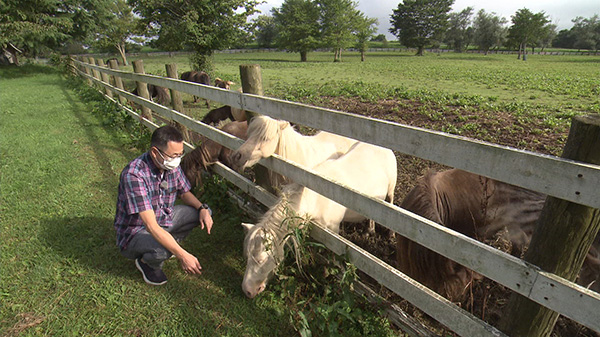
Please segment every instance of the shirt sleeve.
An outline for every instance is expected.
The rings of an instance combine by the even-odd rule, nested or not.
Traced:
[[[180,195],[190,191],[191,189],[191,185],[184,173],[180,165],[177,169],[177,185],[178,195]]]
[[[132,172],[126,172],[123,178],[125,203],[126,207],[125,208],[128,215],[139,213],[143,211],[153,209],[149,195],[148,187],[145,180],[138,175]]]

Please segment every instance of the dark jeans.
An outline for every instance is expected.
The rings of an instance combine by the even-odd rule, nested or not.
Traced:
[[[162,268],[163,262],[171,257],[172,253],[165,248],[144,228],[134,236],[128,245],[126,249],[120,253],[128,259],[136,259],[141,257],[145,263],[153,268],[158,269]],[[177,242],[181,242],[195,227],[199,225],[199,211],[192,207],[185,205],[175,205],[173,213],[173,225],[170,227],[162,227],[172,235]]]

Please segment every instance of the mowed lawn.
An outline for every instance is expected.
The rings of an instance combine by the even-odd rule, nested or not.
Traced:
[[[278,304],[246,299],[240,288],[245,262],[242,256],[243,231],[237,219],[215,210],[215,224],[211,236],[197,229],[183,245],[198,257],[205,270],[201,277],[186,276],[175,259],[169,260],[165,268],[170,281],[160,288],[146,285],[132,262],[121,257],[115,244],[115,234],[112,226],[119,173],[127,162],[146,150],[131,148],[131,142],[116,130],[111,129],[68,86],[67,79],[49,68],[32,66],[18,68],[0,68],[0,243],[0,335],[63,336],[273,336],[294,334],[293,329]]]

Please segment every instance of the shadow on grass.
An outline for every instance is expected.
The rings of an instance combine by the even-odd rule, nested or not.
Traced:
[[[112,219],[99,217],[68,217],[47,219],[41,222],[40,241],[68,261],[96,271],[94,278],[107,279],[99,282],[106,288],[94,288],[94,292],[109,292],[116,282],[130,288],[129,292],[150,295],[155,298],[147,302],[155,305],[161,301],[168,301],[168,305],[177,307],[178,326],[180,335],[233,335],[256,336],[279,336],[283,330],[285,335],[293,334],[293,330],[286,316],[278,309],[247,299],[241,291],[242,270],[240,270],[241,248],[236,248],[243,239],[242,228],[233,228],[234,224],[217,224],[210,236],[197,227],[182,245],[187,250],[197,256],[204,268],[204,273],[199,276],[189,276],[183,273],[176,259],[169,260],[164,264],[169,281],[165,286],[153,287],[145,284],[132,261],[121,256],[116,245]],[[127,307],[143,306],[146,300],[141,299],[135,303]],[[82,287],[90,280],[81,280]],[[141,328],[140,333],[148,332],[145,328]],[[240,232],[231,235],[233,229]]]
[[[19,78],[27,76],[36,76],[40,74],[54,74],[59,73],[57,69],[45,65],[31,64],[25,64],[27,65],[17,66],[12,65],[4,66],[0,66],[0,79],[10,79]]]
[[[86,142],[89,146],[94,157],[100,168],[102,181],[97,182],[97,186],[112,193],[116,193],[118,181],[119,172],[114,171],[111,165],[109,153],[115,151],[120,152],[123,157],[132,159],[139,155],[138,151],[133,151],[124,146],[122,140],[119,136],[119,131],[111,128],[103,127],[101,119],[102,117],[94,115],[88,111],[82,111],[80,100],[74,96],[73,92],[69,89],[68,84],[63,80],[60,86],[74,116],[78,119],[80,127],[85,133],[87,138]],[[103,139],[99,132],[100,128],[104,129],[104,132],[110,136],[110,139]]]

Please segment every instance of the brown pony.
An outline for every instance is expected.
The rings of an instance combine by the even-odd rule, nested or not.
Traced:
[[[210,77],[207,72],[201,71],[189,71],[181,74],[180,79],[186,81],[202,84],[209,85],[211,85],[210,78]],[[205,100],[205,101],[207,108],[211,108],[208,100]],[[193,97],[193,101],[194,103],[198,101],[198,97],[194,96]]]
[[[229,158],[231,150],[216,142],[203,136],[201,145],[197,146],[192,152],[183,157],[181,164],[183,170],[190,183],[194,186],[202,184],[201,177],[201,170],[207,171],[208,167],[217,161],[221,161],[225,166],[232,167]],[[247,132],[247,122],[239,122],[236,121],[223,125],[220,129],[225,132],[245,140]]]
[[[420,179],[417,184],[402,201],[401,207],[463,234],[481,241],[497,240],[506,244],[510,253],[516,256],[520,256],[529,243],[545,201],[545,195],[457,169],[440,172],[430,172]],[[435,291],[452,300],[458,300],[463,296],[468,285],[477,274],[454,262],[401,236],[397,236],[397,259],[400,270]],[[600,273],[600,253],[594,247],[588,255],[578,283],[599,291],[600,287],[595,281]],[[599,246],[597,237],[595,245]]]
[[[201,121],[202,123],[209,124],[217,124],[223,120],[229,119],[232,121],[236,120],[232,114],[232,106],[223,106],[218,108],[213,109],[208,112]]]
[[[148,91],[152,101],[153,101],[166,107],[171,101],[169,90],[163,87],[152,85],[154,84],[147,84]],[[131,93],[139,96],[137,86]]]

